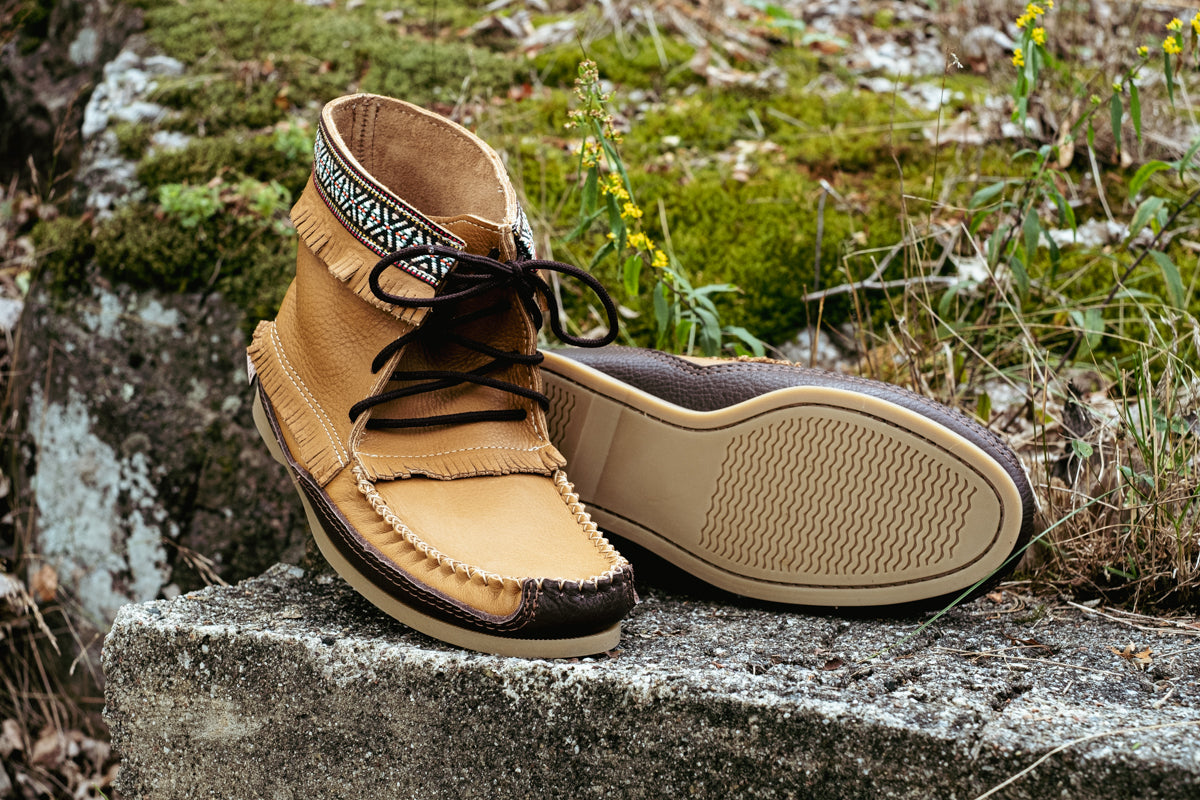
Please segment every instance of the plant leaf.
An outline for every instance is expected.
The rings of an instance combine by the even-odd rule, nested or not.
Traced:
[[[1023,237],[1025,248],[1025,258],[1026,266],[1032,264],[1036,253],[1041,231],[1041,227],[1037,212],[1031,207],[1026,215],[1023,225]]]
[[[1159,160],[1151,160],[1140,167],[1132,178],[1129,183],[1129,196],[1131,200],[1140,192],[1152,175],[1160,171],[1172,169],[1172,164]]]
[[[1014,255],[1009,257],[1008,264],[1018,289],[1019,296],[1023,298],[1028,295],[1029,287],[1029,277],[1025,265],[1020,259]]]
[[[1130,115],[1135,129],[1137,141],[1141,144],[1142,138],[1142,124],[1141,109],[1139,91],[1135,82],[1131,79],[1128,83],[1130,90]]]
[[[581,200],[581,218],[586,218],[596,212],[598,200],[598,168],[593,167],[588,169],[588,173],[583,186]]]
[[[1178,162],[1179,176],[1182,181],[1185,177],[1184,173],[1191,165],[1192,159],[1200,148],[1200,138],[1197,138],[1192,144],[1182,159]]]
[[[1111,126],[1114,139],[1114,147],[1118,153],[1122,150],[1121,129],[1121,123],[1123,115],[1123,107],[1120,94],[1114,92],[1111,100],[1110,107]]]
[[[609,240],[599,249],[593,257],[590,263],[589,270],[594,270],[597,264],[610,254],[615,251],[615,245],[613,241]]]
[[[976,209],[986,204],[1003,191],[1007,184],[1006,180],[1001,180],[987,186],[975,192],[969,201],[968,206],[969,209]]]
[[[986,424],[990,422],[992,405],[992,401],[990,396],[986,391],[982,391],[977,399],[976,408],[976,417]]]
[[[1163,67],[1167,90],[1170,103],[1174,108],[1174,78],[1171,54],[1163,52]]]
[[[722,329],[723,334],[734,337],[749,348],[752,354],[757,357],[761,357],[765,356],[766,350],[766,344],[743,327],[737,326],[727,326]]]
[[[1186,292],[1178,268],[1168,254],[1157,250],[1152,250],[1149,254],[1156,262],[1162,272],[1172,306],[1181,311],[1186,310],[1187,304]]]
[[[665,291],[665,287],[662,281],[658,281],[655,285],[652,294],[656,326],[659,339],[659,348],[662,344],[670,322],[670,308]]]
[[[626,259],[622,269],[623,287],[627,295],[631,297],[637,297],[640,274],[643,264],[643,257],[639,254],[633,254]]]
[[[1151,221],[1166,202],[1165,198],[1157,196],[1150,196],[1139,205],[1130,224],[1129,235],[1130,240],[1134,237]]]

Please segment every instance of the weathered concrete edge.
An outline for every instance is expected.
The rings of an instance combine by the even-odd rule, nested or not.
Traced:
[[[240,588],[194,594],[195,611],[219,608],[237,591],[254,600],[293,602],[284,618],[312,613],[286,631],[273,630],[271,617],[244,617],[232,624],[178,615],[179,603],[131,606],[120,613],[105,648],[109,718],[116,746],[126,757],[121,790],[131,797],[243,796],[275,786],[342,797],[382,789],[424,797],[563,792],[593,796],[660,796],[677,793],[757,797],[976,796],[1055,748],[1042,744],[1019,750],[995,722],[940,708],[923,721],[860,707],[848,715],[846,704],[813,698],[787,700],[699,684],[693,670],[686,681],[673,676],[669,664],[637,664],[637,657],[608,662],[536,662],[494,658],[418,645],[429,641],[402,634],[341,629],[315,605],[329,599],[348,601],[338,590],[286,596],[305,582],[299,575],[276,570]],[[1130,747],[1135,736],[1121,734],[1068,747],[998,796],[1143,797],[1183,796],[1200,788],[1200,765],[1156,757]],[[204,761],[240,764],[237,780],[223,785],[230,795],[203,793],[196,770]],[[350,690],[360,702],[337,719],[304,721],[303,707]],[[283,731],[299,726],[309,729],[282,747],[254,750],[260,731]],[[147,651],[174,656],[154,664],[136,656]],[[400,760],[387,744],[402,746]],[[364,723],[356,734],[345,723]],[[381,726],[393,734],[380,741]]]

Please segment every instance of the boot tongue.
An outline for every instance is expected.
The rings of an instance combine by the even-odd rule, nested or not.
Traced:
[[[469,253],[495,256],[499,261],[530,260],[536,257],[532,232],[526,216],[520,206],[514,203],[515,217],[511,222],[497,222],[486,220],[474,215],[462,215],[451,217],[434,217],[430,220],[464,243],[464,249]]]

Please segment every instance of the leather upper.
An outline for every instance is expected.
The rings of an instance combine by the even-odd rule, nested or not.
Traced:
[[[456,280],[461,264],[448,256],[420,253],[375,271],[381,257],[415,245],[436,245],[518,261],[532,258],[532,235],[498,155],[467,130],[430,112],[387,98],[361,94],[331,102],[322,112],[311,180],[292,212],[301,239],[295,277],[275,321],[260,323],[248,352],[273,426],[304,492],[339,551],[376,585],[429,613],[466,626],[526,636],[554,631],[567,635],[613,625],[635,603],[630,565],[600,536],[560,471],[565,461],[550,442],[541,405],[509,391],[468,382],[390,400],[350,414],[362,400],[422,383],[427,379],[393,380],[400,373],[471,370],[490,358],[463,345],[458,337],[483,342],[497,351],[536,354],[536,328],[512,287],[503,288],[435,310],[399,304],[410,299],[427,300]],[[440,415],[524,410],[524,419],[398,428],[368,428],[372,420],[416,420]],[[489,377],[537,391],[542,387],[536,366],[512,362],[488,373]]]

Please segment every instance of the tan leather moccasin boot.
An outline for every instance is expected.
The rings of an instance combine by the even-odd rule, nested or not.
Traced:
[[[597,531],[563,472],[564,460],[547,436],[535,338],[543,316],[537,298],[554,303],[539,268],[569,273],[597,291],[610,315],[611,335],[598,342],[566,336],[553,312],[550,326],[567,342],[595,346],[615,336],[615,308],[595,279],[570,266],[532,260],[532,237],[498,155],[469,131],[432,113],[382,96],[358,95],[331,102],[323,111],[315,146],[313,176],[291,214],[300,237],[296,276],[274,321],[259,324],[248,353],[257,387],[255,417],[264,440],[296,481],[317,544],[338,573],[377,607],[423,633],[459,646],[486,652],[534,657],[572,657],[609,650],[619,642],[619,621],[636,602],[631,567]]]
[[[823,606],[879,606],[941,599],[967,590],[982,591],[1013,567],[1030,534],[1035,503],[1023,467],[999,438],[958,412],[892,385],[766,360],[685,359],[650,350],[610,347],[594,352],[566,350],[548,352],[541,368],[552,403],[549,418],[552,439],[566,456],[579,494],[602,528],[644,547],[721,589],[770,601]]]

